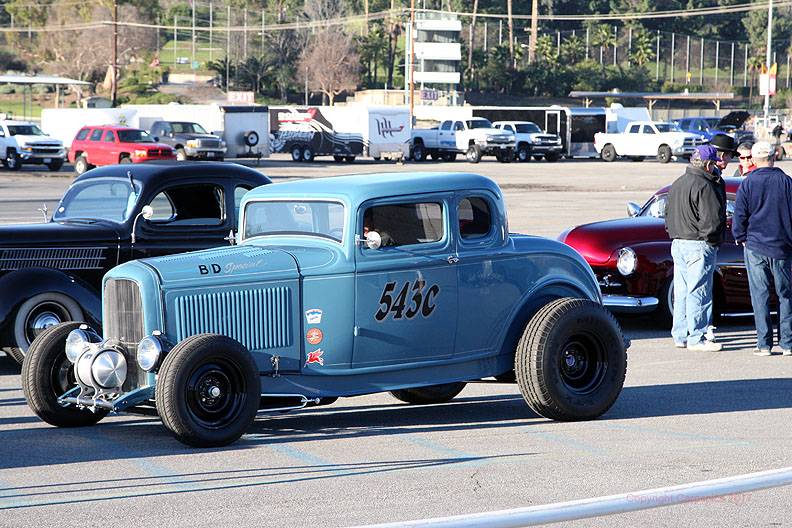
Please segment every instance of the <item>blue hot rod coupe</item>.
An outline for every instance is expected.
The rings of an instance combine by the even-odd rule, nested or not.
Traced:
[[[132,261],[113,268],[103,279],[103,336],[83,322],[68,322],[46,329],[32,344],[23,366],[22,383],[30,407],[46,422],[61,427],[93,425],[110,412],[158,413],[167,429],[182,442],[200,447],[230,444],[246,432],[259,410],[284,410],[331,403],[338,397],[388,391],[402,401],[417,404],[446,402],[458,394],[467,382],[489,377],[516,382],[529,407],[542,416],[557,420],[586,420],[607,412],[621,391],[626,373],[626,342],[616,321],[602,305],[596,278],[579,253],[554,240],[509,233],[503,197],[496,183],[479,175],[444,173],[399,173],[313,179],[268,185],[247,193],[242,201],[237,246]]]

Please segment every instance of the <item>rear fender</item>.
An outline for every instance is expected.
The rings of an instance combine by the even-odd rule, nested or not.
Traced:
[[[101,293],[80,279],[54,269],[32,268],[12,272],[0,277],[0,330],[5,331],[13,322],[13,317],[17,307],[31,297],[43,293],[53,292],[63,294],[71,298],[80,305],[88,322],[101,327]]]

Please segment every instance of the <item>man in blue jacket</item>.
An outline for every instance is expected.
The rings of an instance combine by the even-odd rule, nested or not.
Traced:
[[[771,279],[774,284],[779,303],[779,345],[783,356],[792,356],[792,233],[792,179],[779,168],[774,167],[775,148],[769,142],[757,142],[751,149],[752,160],[757,167],[741,184],[737,193],[732,228],[736,243],[743,245],[747,272],[757,334],[757,343],[754,355],[770,357],[773,344],[773,330],[769,306]]]

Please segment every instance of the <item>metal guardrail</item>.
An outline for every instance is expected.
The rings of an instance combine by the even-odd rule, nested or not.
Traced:
[[[408,527],[438,528],[515,528],[590,518],[687,503],[730,497],[736,502],[740,494],[771,488],[792,485],[792,467],[779,469],[649,490],[536,506],[474,514],[372,525],[362,528],[385,528]]]

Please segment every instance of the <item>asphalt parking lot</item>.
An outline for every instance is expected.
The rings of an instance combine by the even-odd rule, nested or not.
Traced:
[[[343,399],[330,406],[294,413],[259,417],[250,433],[227,449],[189,449],[169,436],[155,417],[113,416],[88,429],[54,429],[30,413],[21,391],[17,366],[0,355],[0,526],[97,526],[131,522],[144,526],[351,526],[504,509],[640,490],[792,466],[792,357],[754,357],[752,320],[738,320],[715,330],[725,349],[717,354],[674,349],[668,332],[646,317],[619,319],[631,343],[625,389],[614,407],[601,419],[583,423],[553,423],[529,412],[514,384],[472,383],[449,404],[413,407],[382,394]],[[385,171],[465,171],[489,175],[501,185],[507,200],[511,230],[553,237],[571,225],[625,215],[627,201],[641,202],[683,172],[683,163],[571,161],[500,164],[487,158],[476,166],[464,162],[411,164],[360,162],[350,165],[321,161],[299,165],[280,157],[262,162],[259,168],[275,180]],[[566,524],[573,527],[694,526],[765,527],[791,526],[792,488],[788,487]],[[41,203],[52,210],[73,176],[66,167],[62,173],[0,171],[0,223],[41,221]],[[792,175],[792,161],[779,164]]]

